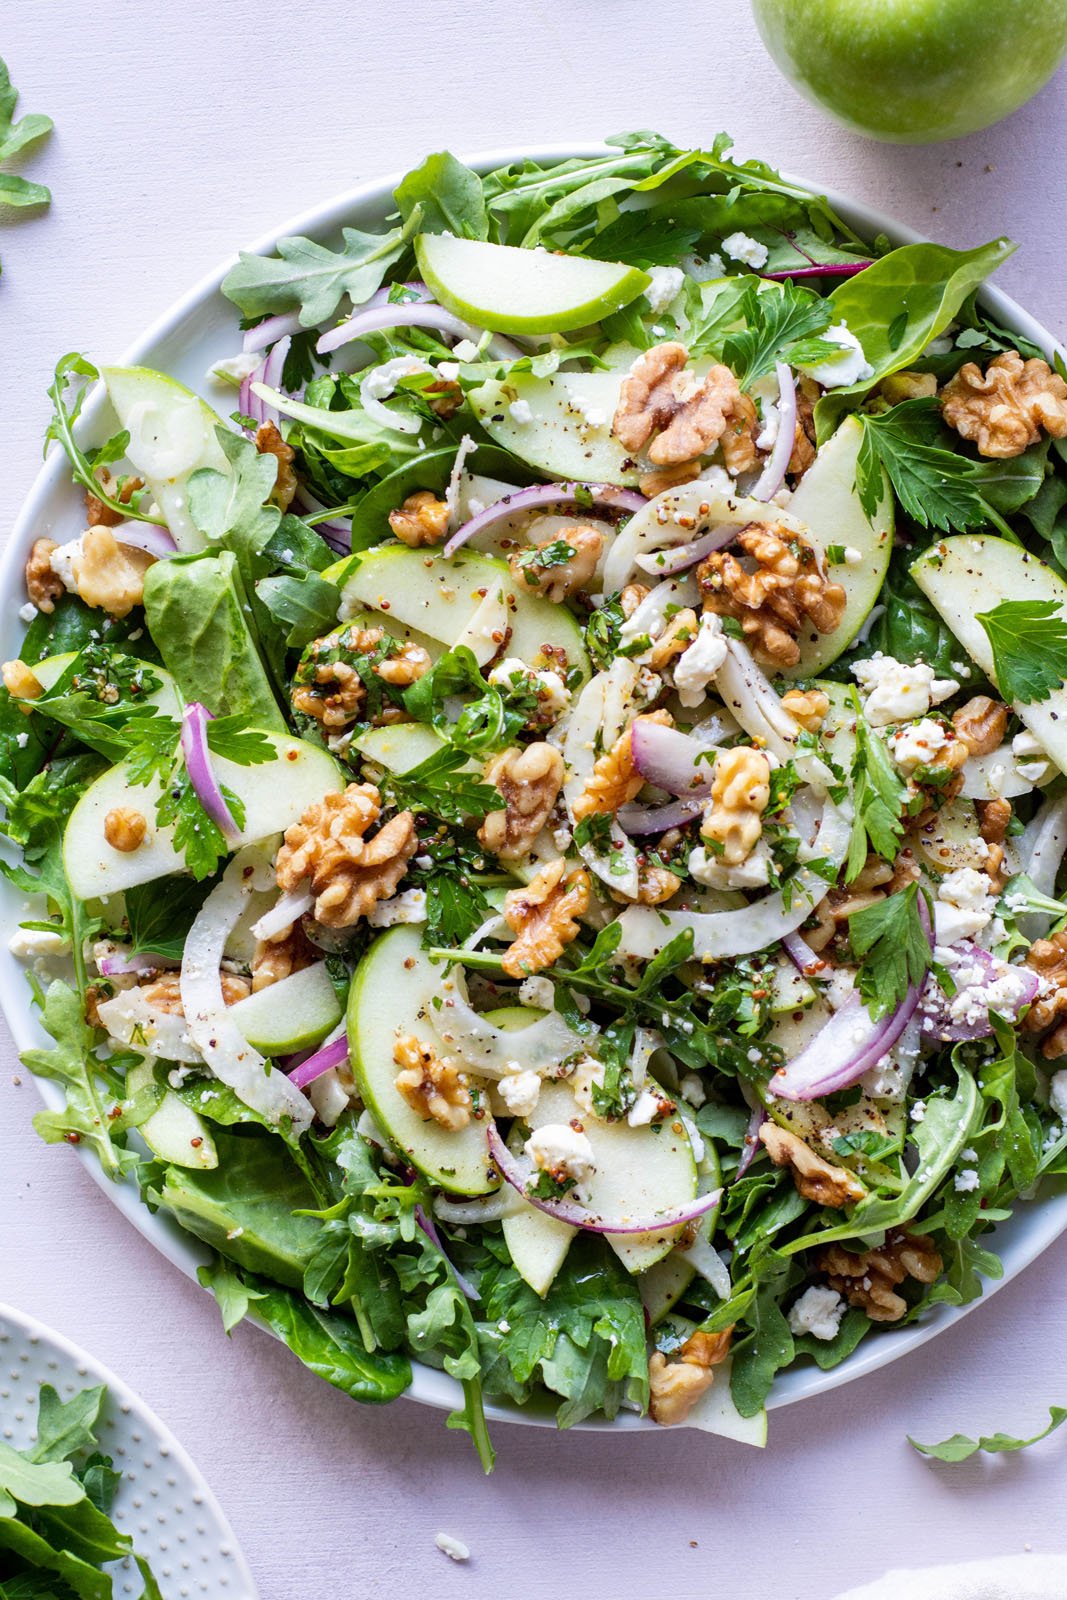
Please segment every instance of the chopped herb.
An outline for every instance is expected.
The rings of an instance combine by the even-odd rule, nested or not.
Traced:
[[[1062,608],[1057,601],[1026,600],[1022,601],[1003,601],[991,610],[977,615],[992,647],[997,684],[1005,699],[1030,704],[1044,701],[1062,687],[1067,675],[1067,624],[1062,615]]]
[[[932,963],[931,945],[920,914],[918,885],[912,884],[855,913],[847,920],[852,953],[861,964],[858,976],[858,991],[871,1014],[876,1018],[888,1014],[903,1000],[910,986],[921,984]]]

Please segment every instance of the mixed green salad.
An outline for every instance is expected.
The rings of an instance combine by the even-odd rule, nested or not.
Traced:
[[[114,1563],[134,1561],[140,1575],[142,1600],[162,1600],[161,1590],[147,1560],[134,1550],[132,1538],[114,1525],[111,1512],[123,1475],[99,1448],[96,1430],[108,1396],[104,1384],[87,1387],[64,1402],[54,1387],[44,1383],[39,1392],[36,1437],[33,1446],[21,1451],[0,1439],[0,1600],[112,1600],[115,1590]],[[128,1582],[122,1592],[132,1593]]]
[[[403,1394],[416,1361],[459,1380],[454,1417],[491,1465],[484,1402],[553,1409],[561,1426],[626,1410],[763,1442],[765,1399],[783,1368],[844,1362],[863,1340],[973,1299],[1000,1270],[990,1230],[1067,1169],[1067,905],[1056,896],[1067,833],[1067,384],[1062,367],[990,318],[977,291],[1013,248],[1003,239],[969,251],[859,237],[827,203],[761,164],[639,133],[614,139],[602,156],[477,173],[443,153],[403,178],[381,232],[280,240],[275,256],[242,256],[221,285],[235,311],[233,348],[204,380],[210,404],[159,371],[59,362],[51,428],[86,496],[85,532],[26,550],[26,634],[0,703],[4,830],[23,858],[4,872],[30,898],[16,939],[51,1046],[23,1058],[67,1097],[35,1120],[45,1139],[80,1145],[199,1242],[227,1330],[251,1312],[325,1379],[365,1402]],[[88,425],[81,402],[98,377],[107,395]]]

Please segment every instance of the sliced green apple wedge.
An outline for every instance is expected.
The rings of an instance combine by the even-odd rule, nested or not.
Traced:
[[[231,470],[215,434],[223,420],[205,402],[175,380],[159,372],[139,367],[104,367],[100,372],[121,427],[130,434],[125,455],[152,493],[180,550],[193,551],[205,548],[205,541],[188,512],[188,481],[193,472],[206,466],[226,474]]]
[[[184,858],[173,846],[173,826],[156,827],[155,810],[160,791],[158,779],[142,787],[131,784],[125,762],[105,771],[83,794],[68,818],[63,841],[63,859],[68,882],[75,895],[84,900],[113,893],[185,870]],[[335,760],[321,748],[296,738],[264,732],[276,750],[274,760],[246,767],[219,756],[212,756],[214,775],[242,801],[245,809],[245,825],[234,841],[234,849],[284,831],[327,792],[345,787]],[[115,809],[133,806],[149,820],[143,844],[129,853],[115,850],[104,837],[107,814]]]
[[[343,587],[342,615],[362,608],[379,614],[370,619],[387,629],[397,621],[446,646],[467,643],[482,666],[505,645],[500,626],[489,626],[493,619],[482,614],[487,600],[498,596],[502,603],[501,619],[511,631],[505,652],[531,663],[545,644],[565,651],[569,665],[588,677],[589,665],[579,625],[568,609],[522,591],[503,560],[463,550],[448,560],[393,544],[366,552]]]
[[[184,704],[172,675],[156,662],[145,662],[146,667],[160,680],[160,687],[144,698],[144,703],[156,705],[164,716],[180,718]],[[68,652],[48,657],[32,665],[32,672],[46,692],[51,690],[76,656],[76,652]]]
[[[175,1094],[167,1088],[158,1107],[137,1129],[151,1151],[162,1161],[193,1169],[212,1170],[218,1166],[217,1148],[207,1123]],[[126,1094],[131,1098],[155,1082],[152,1061],[145,1060],[129,1069],[126,1076]]]
[[[767,1411],[761,1407],[754,1415],[746,1417],[738,1410],[731,1393],[731,1357],[716,1366],[713,1385],[700,1398],[682,1425],[716,1434],[757,1447],[765,1447],[767,1435]],[[655,1343],[668,1354],[682,1345],[696,1330],[697,1325],[685,1317],[674,1315],[660,1325]]]
[[[996,684],[993,653],[987,633],[977,616],[1006,601],[1052,601],[1062,617],[1067,617],[1067,584],[1043,561],[1006,539],[990,534],[965,534],[945,539],[927,549],[911,567],[911,575],[977,666]],[[1062,686],[1041,702],[1012,701],[1014,711],[1032,732],[1061,771],[1067,771],[1067,686]]]
[[[843,546],[847,559],[829,568],[830,581],[843,587],[847,598],[839,625],[828,635],[809,627],[799,636],[800,660],[784,675],[807,678],[824,669],[848,647],[872,609],[882,587],[892,551],[894,524],[893,498],[884,472],[881,498],[873,515],[868,517],[856,490],[856,469],[863,438],[862,424],[849,416],[823,446],[788,502],[788,512],[805,524],[824,552],[831,545]]]
[[[469,401],[482,427],[500,445],[555,480],[635,485],[641,472],[611,430],[624,372],[605,371],[590,373],[561,372],[541,379],[529,373],[512,373],[506,383],[490,381],[469,392]]]
[[[438,1047],[432,1020],[434,1001],[440,1002],[443,967],[433,963],[421,948],[421,933],[417,927],[399,926],[379,937],[361,962],[350,990],[348,1009],[348,1032],[352,1068],[362,1099],[397,1150],[432,1181],[448,1191],[469,1195],[486,1194],[500,1186],[489,1161],[485,1119],[472,1118],[465,1127],[451,1131],[415,1112],[396,1089],[397,1066],[393,1055],[397,1033],[407,1033]]]
[[[267,1056],[279,1057],[317,1045],[342,1019],[344,1007],[329,976],[325,962],[317,962],[292,974],[236,1003],[228,1012],[248,1042]]]
[[[647,273],[630,265],[459,238],[449,234],[422,234],[415,239],[415,251],[421,275],[442,305],[481,327],[512,334],[546,333],[587,327],[637,298],[652,281]]]

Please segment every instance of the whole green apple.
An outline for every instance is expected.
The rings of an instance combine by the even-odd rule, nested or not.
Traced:
[[[884,140],[915,143],[954,138],[991,125],[1018,108],[1044,85],[1067,52],[1067,0],[752,0],[761,37],[778,66],[796,87],[849,127]]]

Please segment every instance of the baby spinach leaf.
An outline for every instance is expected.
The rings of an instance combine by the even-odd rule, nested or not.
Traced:
[[[185,938],[211,887],[209,882],[197,882],[185,876],[158,878],[149,883],[132,887],[124,893],[124,907],[131,940],[131,954],[146,953],[174,960],[181,960]]]
[[[980,1451],[988,1454],[1013,1453],[1045,1440],[1067,1420],[1067,1407],[1049,1406],[1049,1424],[1038,1433],[1028,1438],[1019,1438],[1003,1433],[998,1433],[973,1439],[959,1432],[936,1444],[922,1444],[909,1434],[908,1441],[920,1454],[949,1464],[955,1464],[969,1459]]]

